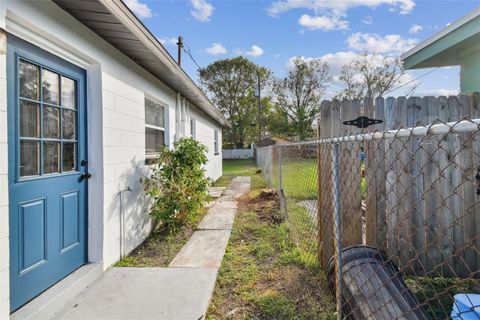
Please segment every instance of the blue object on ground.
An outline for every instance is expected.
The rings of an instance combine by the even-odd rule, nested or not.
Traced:
[[[361,161],[365,161],[365,156],[366,158],[365,153],[366,152],[361,151],[360,156]]]
[[[453,309],[451,313],[451,318],[455,320],[476,320],[480,319],[480,294],[456,294],[454,297],[454,302]]]

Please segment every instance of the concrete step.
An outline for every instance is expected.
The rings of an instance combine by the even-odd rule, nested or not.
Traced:
[[[222,208],[214,207],[209,210],[202,220],[198,227],[199,230],[211,229],[224,230],[231,230],[232,228],[235,216],[236,210],[232,208]]]
[[[104,320],[172,320],[201,319],[205,314],[214,289],[217,273],[217,269],[185,268],[112,268],[105,273],[102,278],[76,298],[75,303],[67,307],[56,319],[73,320],[83,320],[87,319]]]
[[[185,244],[181,250],[170,264],[169,267],[209,268],[220,268],[224,253],[230,236],[231,230],[201,230],[194,232],[189,241]]]

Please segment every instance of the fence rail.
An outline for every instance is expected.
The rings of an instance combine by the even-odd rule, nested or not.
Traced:
[[[359,101],[323,101],[318,122],[318,139],[257,149],[257,163],[270,186],[278,190],[291,228],[291,234],[306,259],[317,261],[326,271],[330,262],[335,261],[336,290],[339,304],[338,311],[346,318],[358,318],[359,314],[366,318],[408,318],[412,316],[439,319],[447,318],[454,303],[454,295],[460,293],[480,293],[480,96],[454,96],[456,97],[394,98]],[[401,280],[393,280],[393,276],[379,280],[371,274],[364,279],[363,289],[355,288],[356,296],[347,295],[354,286],[345,279],[351,279],[352,263],[342,264],[342,248],[368,245],[382,253],[384,267],[388,265]],[[392,308],[392,301],[399,303],[399,296],[387,301],[385,295],[391,294],[387,281],[406,282],[403,294],[409,294],[415,299]],[[382,121],[366,128],[360,128],[342,124],[362,116]],[[378,275],[378,269],[357,262],[356,267]],[[365,293],[367,287],[371,288],[370,294]]]

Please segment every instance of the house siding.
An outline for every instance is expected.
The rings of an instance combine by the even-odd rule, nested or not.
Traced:
[[[148,175],[149,167],[145,165],[145,129],[144,98],[149,97],[167,106],[168,124],[166,129],[167,139],[171,146],[175,138],[176,118],[176,93],[164,84],[51,2],[0,1],[0,27],[11,33],[87,70],[87,78],[89,169],[93,177],[89,182],[88,237],[89,241],[88,258],[90,262],[103,262],[105,270],[120,259],[121,240],[120,221],[123,212],[125,224],[125,253],[127,254],[142,242],[151,230],[151,222],[148,213],[148,203],[143,190],[144,177]],[[0,319],[9,319],[9,262],[7,137],[6,58],[0,47]],[[221,126],[191,104],[185,123],[185,134],[189,136],[190,116],[196,119],[197,139],[209,148],[208,162],[205,168],[208,176],[216,181],[222,174],[222,155],[213,155],[214,130],[219,130],[219,143],[221,147]],[[123,211],[121,202],[121,192],[124,197]]]
[[[222,142],[222,127],[215,123],[215,122],[204,116],[202,114],[199,110],[192,106],[190,106],[190,117],[196,119],[196,140],[207,146],[208,150],[208,157],[209,161],[205,167],[207,174],[211,179],[215,181],[222,176],[222,154],[221,150]],[[216,130],[218,131],[219,143],[219,154],[215,155],[214,150],[214,132]],[[191,135],[190,134],[190,121],[187,121],[187,136]]]
[[[460,89],[462,94],[467,94],[475,92],[480,92],[480,52],[476,50],[476,52],[464,57],[460,61],[461,65],[460,78]]]

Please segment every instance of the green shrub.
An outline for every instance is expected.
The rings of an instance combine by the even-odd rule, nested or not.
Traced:
[[[164,146],[160,153],[158,160],[158,164],[153,168],[151,176],[145,182],[145,189],[147,194],[152,198],[153,202],[151,213],[158,221],[161,225],[171,232],[175,231],[197,212],[205,203],[208,198],[208,187],[211,183],[206,177],[203,167],[207,162],[207,147],[192,138],[184,138],[179,141],[174,143],[173,149]]]

